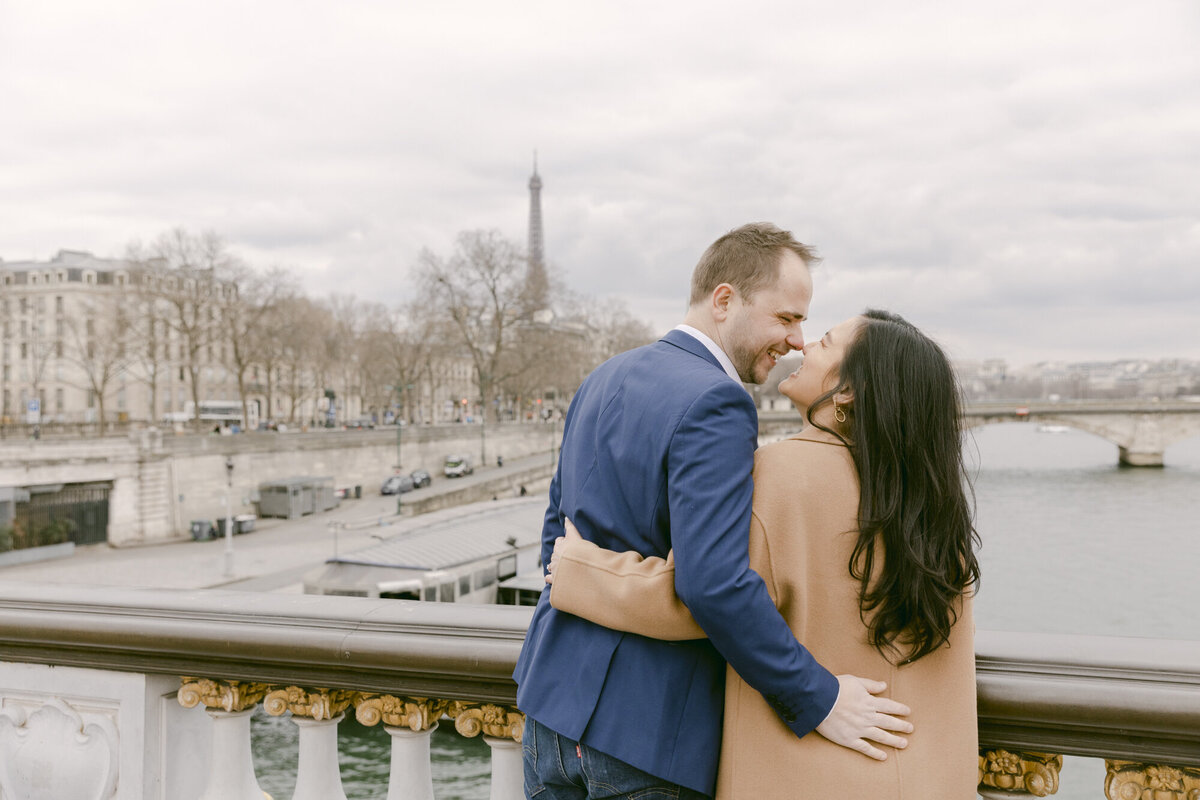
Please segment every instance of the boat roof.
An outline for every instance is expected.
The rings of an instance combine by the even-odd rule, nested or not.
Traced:
[[[327,560],[326,564],[348,564],[422,570],[444,569],[509,551],[535,546],[540,543],[546,504],[545,497],[531,497],[472,505],[461,514],[436,519],[410,527],[374,545]]]

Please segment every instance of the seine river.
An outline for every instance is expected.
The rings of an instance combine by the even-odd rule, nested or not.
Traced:
[[[976,624],[981,629],[1200,640],[1200,606],[1191,599],[1200,553],[1200,437],[1168,447],[1163,470],[1119,468],[1115,445],[1078,431],[1044,432],[1034,423],[984,427],[971,433],[968,450],[976,492],[982,584],[976,607]],[[440,800],[487,800],[490,751],[481,740],[464,740],[446,724],[433,737],[435,793]],[[387,781],[389,741],[383,730],[362,728],[351,720],[340,725],[342,776],[349,800],[383,797]],[[254,722],[256,768],[262,788],[279,800],[292,795],[296,765],[296,727],[288,721],[260,716]],[[1058,799],[1081,800],[1102,796],[1104,768],[1100,760],[1066,758]]]

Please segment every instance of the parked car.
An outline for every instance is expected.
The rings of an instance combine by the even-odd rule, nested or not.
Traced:
[[[369,417],[359,417],[346,423],[347,429],[373,429],[375,426],[373,419]]]
[[[432,478],[431,474],[427,471],[423,469],[418,469],[411,472],[410,475],[415,488],[421,488],[429,486],[431,484]]]
[[[384,495],[399,494],[405,493],[411,491],[415,488],[413,479],[410,475],[400,474],[390,476],[386,479],[381,486],[380,493]]]
[[[469,456],[462,454],[456,454],[447,456],[444,463],[443,472],[446,477],[459,477],[473,473],[473,467]]]

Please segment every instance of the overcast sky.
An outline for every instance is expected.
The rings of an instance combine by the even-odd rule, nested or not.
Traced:
[[[490,227],[524,243],[533,152],[538,151],[548,262],[571,289],[594,298],[616,296],[661,332],[682,317],[691,268],[711,240],[746,221],[771,220],[820,251],[810,335],[869,305],[892,308],[934,334],[957,359],[1004,357],[1012,363],[1133,357],[1200,357],[1200,6],[1191,0],[952,2],[454,2],[226,2],[0,0],[0,259],[49,259],[62,247],[118,257],[132,239],[150,240],[171,227],[216,231],[252,264],[294,268],[310,295],[342,292],[394,304],[410,292],[409,271],[422,247],[448,254],[457,231]]]

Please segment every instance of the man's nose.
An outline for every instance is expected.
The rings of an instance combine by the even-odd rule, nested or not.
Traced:
[[[792,349],[802,351],[804,350],[805,344],[802,331],[800,327],[797,325],[793,332],[788,335],[785,339],[786,342]]]

